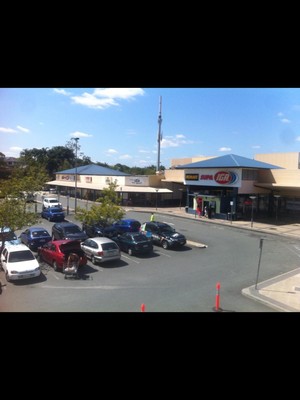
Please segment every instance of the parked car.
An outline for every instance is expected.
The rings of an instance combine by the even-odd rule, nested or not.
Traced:
[[[56,241],[51,241],[47,243],[38,249],[38,255],[40,261],[44,261],[53,267],[55,271],[62,271],[64,266],[66,263],[70,253],[74,253],[78,255],[80,259],[79,262],[79,267],[83,266],[87,264],[87,258],[82,250],[80,246],[80,242],[76,240],[58,240]]]
[[[41,213],[41,217],[46,219],[50,221],[63,221],[65,218],[65,214],[62,208],[54,206],[55,207],[52,207],[44,208],[42,212]]]
[[[131,233],[127,232],[123,234],[113,238],[113,240],[117,243],[121,250],[126,252],[130,255],[137,254],[142,254],[149,253],[153,251],[153,245],[151,239],[149,239],[144,235],[138,232]]]
[[[121,234],[127,232],[139,232],[141,225],[141,224],[138,220],[132,219],[124,219],[114,222],[112,226],[117,229],[118,234]]]
[[[151,232],[151,236],[153,244],[159,245],[166,249],[173,247],[177,247],[186,245],[186,240],[185,236],[177,232],[174,228],[167,224],[162,222],[144,222],[141,227],[141,232],[146,234],[146,232]]]
[[[43,206],[44,208],[55,207],[62,207],[62,205],[57,198],[53,197],[49,197],[48,199],[47,197],[43,199]]]
[[[1,264],[6,276],[7,281],[31,278],[39,276],[41,272],[39,264],[31,250],[27,246],[23,244],[7,244],[4,248],[1,254]]]
[[[80,245],[82,249],[86,255],[91,260],[93,264],[100,263],[108,261],[118,260],[121,258],[121,254],[119,246],[112,240],[108,238],[104,237],[96,237],[87,239],[83,242]]]
[[[14,231],[7,227],[2,227],[4,228],[0,228],[0,249],[4,238],[4,246],[7,244],[19,244],[21,243],[20,239],[18,239]]]
[[[38,247],[39,247],[50,241],[51,241],[51,236],[47,230],[45,228],[41,227],[30,227],[21,233],[19,237],[22,243],[28,246],[31,250],[36,251]]]
[[[82,241],[88,238],[87,234],[81,230],[79,226],[73,223],[69,222],[61,222],[59,223],[55,223],[52,227],[52,240],[62,240],[67,239],[74,240],[78,240]]]
[[[117,235],[118,233],[117,229],[113,226],[112,225],[105,227],[99,223],[94,223],[90,224],[84,223],[82,225],[82,230],[90,237],[107,237],[112,238],[112,237]]]

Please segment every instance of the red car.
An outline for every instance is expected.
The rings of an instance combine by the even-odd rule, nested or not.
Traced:
[[[80,259],[79,264],[80,267],[87,264],[87,259],[83,251],[80,246],[80,242],[76,240],[57,240],[55,241],[51,241],[39,248],[38,251],[39,260],[44,261],[49,264],[52,265],[55,271],[59,270],[62,271],[63,267],[67,260],[70,253],[74,253],[78,255]]]

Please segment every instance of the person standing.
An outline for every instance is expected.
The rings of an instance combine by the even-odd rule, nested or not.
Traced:
[[[150,218],[150,222],[154,222],[155,221],[155,217],[153,212],[152,211]]]

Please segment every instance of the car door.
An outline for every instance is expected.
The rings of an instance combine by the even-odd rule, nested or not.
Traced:
[[[151,232],[152,238],[153,243],[158,244],[159,244],[161,239],[158,228],[157,229],[156,225],[149,223],[148,224],[147,222],[145,231]]]
[[[6,248],[2,251],[1,256],[1,264],[4,271],[5,272],[7,271],[7,267],[6,263],[7,265],[8,252]]]
[[[93,253],[93,248],[95,247],[95,243],[90,239],[88,239],[81,243],[81,247],[84,252],[88,258],[92,258],[91,257]]]
[[[28,239],[30,234],[30,230],[28,229],[27,229],[23,232],[22,232],[20,236],[21,242],[25,244],[26,245],[28,245]]]
[[[42,259],[49,264],[52,263],[52,255],[54,250],[55,252],[55,245],[53,244],[48,243],[44,245],[43,244],[41,251],[42,255]]]

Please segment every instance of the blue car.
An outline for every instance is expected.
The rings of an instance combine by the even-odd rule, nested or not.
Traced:
[[[122,234],[126,232],[139,232],[141,225],[141,224],[138,220],[132,219],[123,219],[118,221],[117,221],[111,225],[115,228],[118,233],[118,234]]]
[[[44,228],[40,227],[30,227],[20,234],[19,238],[23,244],[27,245],[30,249],[31,250],[35,251],[39,247],[40,247],[50,241],[51,241],[51,236],[48,231]]]
[[[41,214],[41,217],[46,219],[50,221],[63,221],[65,218],[65,214],[62,209],[63,208],[57,207],[50,207],[44,209]]]

